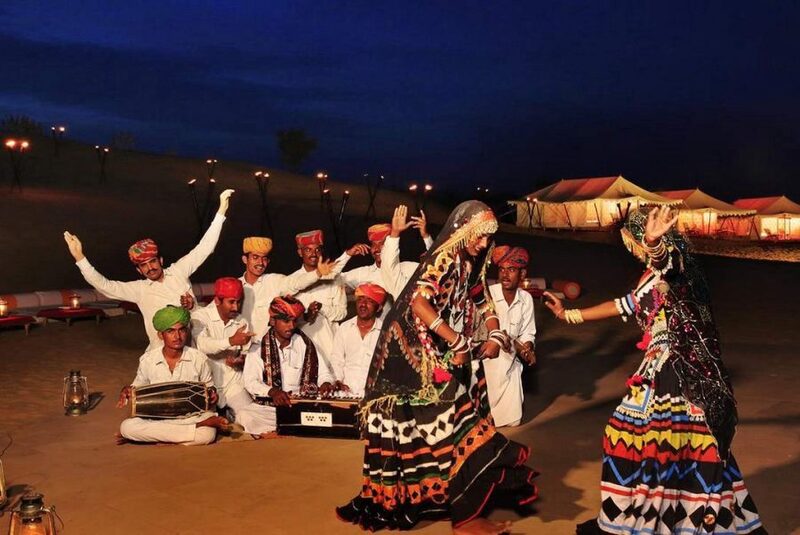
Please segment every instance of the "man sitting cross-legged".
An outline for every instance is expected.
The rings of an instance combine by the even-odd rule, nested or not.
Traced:
[[[218,406],[222,408],[226,407],[233,413],[235,421],[250,433],[264,425],[262,413],[244,388],[242,373],[246,354],[250,346],[253,335],[247,321],[238,314],[242,308],[243,292],[243,284],[238,278],[224,277],[217,280],[214,285],[215,295],[214,300],[208,305],[192,313],[192,327],[193,337],[197,348],[208,356],[214,382],[219,394]]]
[[[156,312],[153,318],[153,324],[163,345],[147,352],[141,357],[136,376],[131,385],[123,388],[117,404],[118,409],[124,407],[130,398],[132,387],[140,387],[152,384],[176,381],[205,383],[210,388],[210,402],[216,404],[217,398],[207,357],[198,350],[186,345],[189,333],[190,314],[186,309],[169,305]],[[127,440],[141,442],[176,443],[186,445],[205,445],[214,441],[217,430],[227,428],[228,421],[212,412],[207,411],[200,414],[179,419],[163,420],[154,420],[136,417],[127,418],[121,424],[117,443],[123,443]]]
[[[260,349],[254,345],[247,354],[244,371],[245,388],[262,406],[262,411],[269,419],[269,424],[254,432],[264,437],[271,437],[276,428],[275,409],[267,404],[267,397],[274,406],[290,406],[292,394],[313,393],[318,391],[324,395],[333,391],[332,378],[326,366],[321,366],[313,343],[308,336],[297,329],[297,321],[302,316],[305,309],[302,303],[293,297],[275,297],[270,307],[270,327],[262,340]]]
[[[383,322],[380,318],[381,310],[386,300],[386,292],[380,285],[366,283],[358,286],[355,291],[356,303],[356,316],[342,323],[335,333],[331,361],[337,389],[348,391],[355,397],[363,397],[368,371]]]

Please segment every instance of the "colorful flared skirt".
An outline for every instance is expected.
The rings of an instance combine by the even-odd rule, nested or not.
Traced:
[[[440,395],[442,402],[429,404],[415,404],[408,400],[398,399],[390,409],[371,409],[365,420],[366,441],[363,470],[363,484],[360,494],[344,506],[337,508],[339,518],[368,530],[389,529],[411,529],[419,520],[449,518],[456,527],[477,517],[498,493],[522,506],[536,499],[538,492],[533,480],[537,473],[524,465],[529,455],[529,449],[506,438],[495,430],[489,409],[485,380],[481,369],[474,377],[453,378]]]
[[[736,535],[758,532],[764,533],[756,507],[743,481],[742,475],[731,453],[724,462],[720,459],[716,440],[709,430],[702,410],[688,402],[680,393],[674,371],[667,365],[656,375],[655,380],[632,386],[630,392],[614,412],[606,427],[604,436],[601,490],[601,511],[591,531],[621,534],[681,534],[722,533]]]

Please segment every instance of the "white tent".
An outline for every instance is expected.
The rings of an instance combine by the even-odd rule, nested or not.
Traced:
[[[677,226],[680,231],[691,236],[716,237],[747,237],[756,211],[752,209],[740,208],[708,195],[699,189],[663,191],[656,192],[661,196],[682,201],[678,206],[679,216]]]
[[[626,217],[629,211],[643,205],[677,205],[682,201],[667,198],[648,191],[634,184],[620,175],[615,177],[584,178],[563,180],[534,192],[521,199],[508,202],[517,208],[517,226],[533,228],[557,229],[605,230]]]
[[[753,236],[757,239],[781,241],[789,240],[793,241],[800,240],[800,205],[783,196],[769,197],[741,199],[734,202],[735,207],[755,210],[754,222],[752,226]]]

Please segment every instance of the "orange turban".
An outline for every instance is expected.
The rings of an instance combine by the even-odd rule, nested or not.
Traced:
[[[129,247],[128,252],[130,260],[135,264],[143,263],[158,257],[158,248],[156,244],[153,240],[148,238],[146,239],[139,240]]]
[[[391,230],[391,225],[386,223],[376,224],[369,227],[367,231],[368,240],[372,242],[377,242],[383,240],[390,234]]]
[[[275,318],[283,320],[297,319],[304,313],[305,309],[304,305],[298,300],[296,298],[289,296],[282,297],[278,296],[273,299],[270,305],[269,312],[270,318]]]
[[[238,300],[243,298],[243,287],[242,283],[239,279],[232,277],[223,277],[215,280],[214,292],[215,297],[222,298],[230,298]]]
[[[492,262],[496,264],[499,267],[515,267],[521,269],[527,267],[529,260],[528,252],[523,247],[512,247],[505,245],[495,247],[492,254]]]
[[[363,296],[370,298],[380,306],[384,305],[386,298],[386,292],[384,288],[379,285],[370,283],[363,283],[356,288],[354,293],[356,298]]]
[[[262,237],[248,237],[243,240],[243,254],[254,253],[262,255],[266,255],[270,253],[273,247],[273,243],[270,238]]]
[[[296,243],[299,248],[312,245],[322,245],[324,238],[322,230],[312,230],[312,231],[301,233],[296,235]]]

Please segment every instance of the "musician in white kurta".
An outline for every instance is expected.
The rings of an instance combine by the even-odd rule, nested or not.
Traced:
[[[293,296],[303,303],[306,309],[305,320],[299,326],[313,341],[323,365],[330,370],[330,359],[335,331],[339,324],[347,316],[347,300],[344,282],[339,275],[352,256],[368,254],[367,245],[360,244],[352,247],[336,259],[332,271]],[[323,234],[321,230],[314,230],[296,235],[298,256],[302,259],[303,265],[290,276],[300,276],[304,273],[318,270],[320,262],[323,258]]]
[[[183,308],[168,306],[156,312],[153,321],[163,342],[161,346],[147,351],[140,359],[136,375],[130,386],[123,387],[117,406],[121,408],[128,404],[133,388],[165,382],[203,382],[209,387],[212,404],[216,402],[217,396],[208,359],[205,355],[195,348],[185,346],[188,339],[189,313]],[[131,441],[173,443],[187,445],[204,445],[214,441],[217,430],[226,426],[228,422],[210,410],[184,418],[163,420],[132,417],[125,419],[120,426],[120,434],[122,438]]]
[[[386,292],[381,286],[369,283],[358,285],[355,291],[356,301],[356,316],[342,323],[336,331],[331,358],[332,369],[338,389],[349,391],[353,397],[363,397],[370,364],[383,323],[379,316],[386,299]]]
[[[297,320],[303,315],[304,307],[298,300],[288,296],[274,298],[270,308],[270,327],[259,345],[253,344],[247,354],[244,369],[244,382],[246,390],[259,402],[264,425],[251,433],[267,436],[277,428],[274,405],[288,405],[292,394],[297,395],[311,384],[318,388],[323,394],[333,390],[333,378],[328,369],[319,362],[315,350],[307,344],[313,344],[308,337],[299,333],[296,328]],[[279,370],[272,368],[273,360],[277,360]],[[277,352],[276,359],[271,358],[273,349]],[[316,377],[308,371],[316,368]]]
[[[243,253],[242,260],[245,266],[245,272],[240,278],[244,288],[244,298],[241,310],[241,315],[249,324],[254,334],[256,340],[260,340],[266,332],[269,320],[269,305],[275,296],[294,295],[318,281],[333,268],[333,264],[323,261],[318,263],[316,269],[310,271],[300,270],[288,276],[276,273],[265,273],[270,261],[269,257],[273,246],[271,239],[263,237],[248,237],[243,240]]]
[[[524,396],[522,378],[524,363],[532,364],[534,360],[534,346],[536,331],[533,300],[530,294],[520,288],[521,281],[525,279],[528,255],[524,249],[499,246],[494,249],[492,260],[498,267],[498,283],[491,285],[489,289],[502,330],[506,331],[511,340],[510,352],[502,349],[497,359],[483,359],[490,407],[497,427],[518,425],[521,421]]]
[[[210,304],[192,313],[192,333],[197,348],[208,356],[214,382],[219,394],[218,406],[222,408],[227,407],[233,414],[234,420],[242,426],[246,432],[257,434],[254,430],[263,426],[261,412],[245,389],[242,374],[245,356],[250,347],[253,334],[247,322],[238,315],[243,295],[243,288],[240,280],[232,277],[222,277],[215,282],[215,298]]]
[[[193,306],[196,302],[189,278],[203,263],[214,250],[217,244],[233,190],[225,190],[220,196],[220,205],[217,213],[207,231],[197,245],[186,255],[168,267],[163,269],[163,262],[155,242],[150,239],[139,240],[129,248],[129,258],[144,279],[125,282],[108,280],[93,267],[83,253],[82,245],[79,239],[68,232],[64,233],[65,240],[85,280],[97,290],[109,298],[132,302],[138,306],[141,313],[149,343],[147,349],[152,349],[161,345],[157,332],[153,327],[152,322],[155,312],[168,305],[180,306],[185,305]]]

